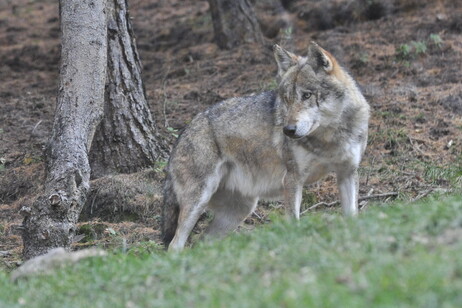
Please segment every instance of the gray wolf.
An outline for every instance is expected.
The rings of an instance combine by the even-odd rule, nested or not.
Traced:
[[[164,243],[169,250],[182,250],[199,217],[207,208],[213,212],[214,217],[206,231],[207,236],[221,237],[234,230],[255,208],[259,199],[283,199],[287,214],[299,219],[303,185],[316,182],[331,171],[336,173],[342,209],[346,215],[356,215],[358,211],[358,178],[357,169],[366,146],[368,131],[369,106],[353,79],[329,52],[313,42],[309,45],[307,57],[296,55],[275,45],[274,54],[278,67],[277,80],[278,86],[277,90],[246,97],[231,98],[215,105],[196,116],[180,136],[170,156],[164,188],[164,200],[162,229]]]

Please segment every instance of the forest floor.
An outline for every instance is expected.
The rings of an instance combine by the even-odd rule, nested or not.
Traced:
[[[453,191],[462,184],[462,3],[450,0],[432,1],[395,0],[372,8],[360,5],[365,1],[336,0],[328,2],[295,0],[285,12],[271,0],[257,2],[256,11],[268,40],[265,46],[247,44],[231,50],[221,50],[213,43],[213,29],[207,1],[179,0],[131,0],[129,5],[142,63],[146,91],[153,114],[161,131],[172,143],[177,130],[181,130],[198,113],[222,99],[251,94],[274,88],[276,68],[271,51],[271,45],[283,41],[284,46],[300,54],[304,54],[310,41],[314,40],[331,52],[354,76],[372,107],[368,147],[360,169],[360,196],[394,193],[378,200],[385,201],[389,198],[418,199],[431,193]],[[50,0],[0,0],[0,262],[2,267],[13,268],[19,262],[22,245],[18,227],[22,220],[18,209],[37,193],[44,181],[43,148],[51,133],[57,91],[60,50],[60,34],[57,2]],[[144,197],[149,185],[133,175],[96,180],[94,184],[114,188],[130,182],[137,186],[126,205],[120,204],[118,211],[128,215],[82,215],[77,246],[130,244],[139,241],[158,240],[159,209],[142,207],[148,203]],[[304,209],[321,202],[329,203],[337,200],[334,176],[305,190]],[[250,226],[267,221],[268,213],[278,206],[268,205],[259,209],[245,224]],[[335,210],[330,207],[319,205],[318,210]],[[149,172],[159,172],[159,166],[154,166]],[[286,30],[278,32],[282,24]]]

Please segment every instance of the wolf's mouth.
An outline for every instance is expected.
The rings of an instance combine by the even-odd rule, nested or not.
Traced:
[[[307,136],[311,134],[320,126],[319,123],[320,122],[314,122],[309,131],[305,136]]]
[[[307,136],[305,135],[301,136],[297,136],[293,135],[295,136],[287,136],[290,138],[294,140],[298,140],[303,138]]]

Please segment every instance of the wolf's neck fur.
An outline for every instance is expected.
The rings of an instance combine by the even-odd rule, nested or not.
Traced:
[[[367,131],[367,126],[369,115],[369,106],[360,91],[356,83],[348,73],[340,72],[344,81],[348,85],[345,88],[345,92],[342,98],[342,109],[337,119],[325,126],[321,126],[309,136],[307,136],[307,141],[311,143],[313,142],[317,143],[321,142],[328,143],[338,143],[342,140],[351,140],[352,137],[357,137],[354,139],[361,139],[358,137]]]

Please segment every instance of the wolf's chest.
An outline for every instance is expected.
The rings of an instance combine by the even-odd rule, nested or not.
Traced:
[[[336,170],[339,164],[348,159],[347,149],[339,146],[332,146],[327,148],[323,151],[319,148],[311,149],[310,147],[298,146],[296,145],[292,147],[292,153],[298,172],[301,177],[301,181],[306,182],[307,184],[315,182],[323,177],[328,173]]]
[[[279,164],[257,168],[251,168],[246,164],[234,163],[227,167],[221,186],[226,189],[232,191],[237,191],[246,196],[268,196],[277,197],[281,194],[284,175],[285,177],[286,172],[284,164]]]

